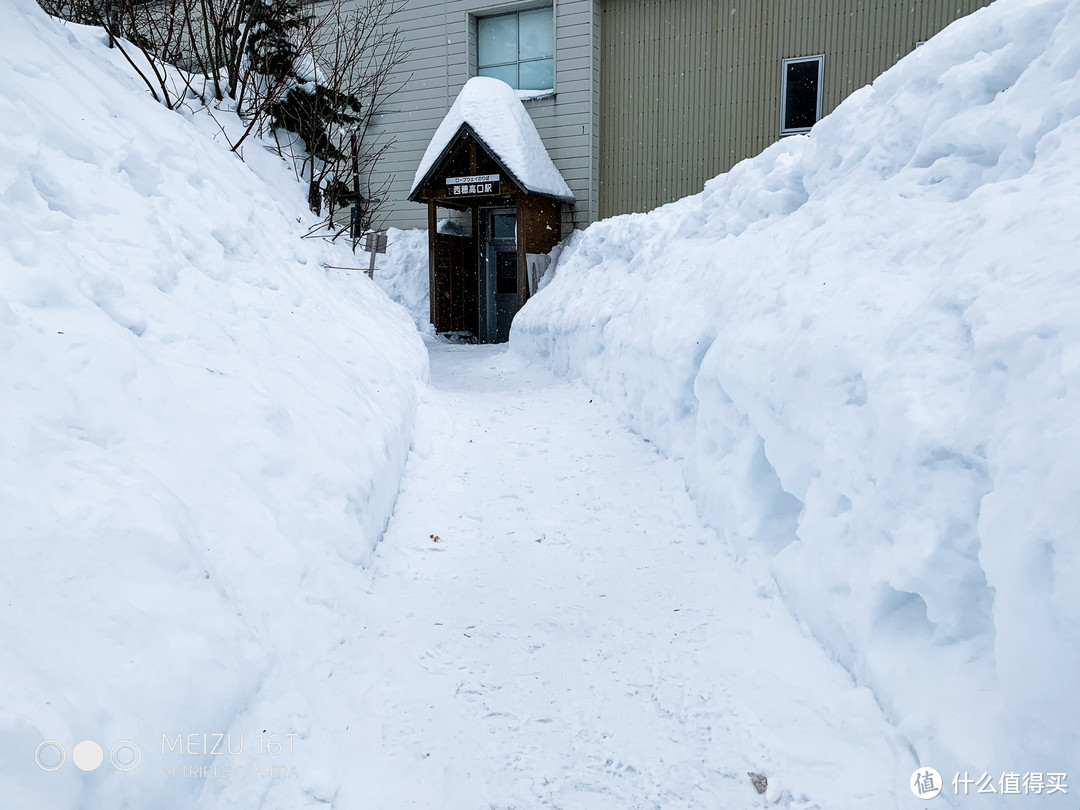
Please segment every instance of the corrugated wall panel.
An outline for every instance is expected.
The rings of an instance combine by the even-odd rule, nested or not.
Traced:
[[[716,95],[716,3],[712,0],[610,0],[602,5],[600,52],[600,99],[617,99],[621,102],[602,105],[599,114],[600,217],[623,210],[643,210],[694,191],[700,176],[710,163],[715,144],[711,125]],[[618,179],[614,184],[605,185],[606,179]]]
[[[705,181],[779,139],[782,59],[823,54],[822,114],[828,114],[853,91],[866,84],[948,24],[988,4],[990,0],[601,0],[599,139],[599,216],[647,210],[699,190]]]

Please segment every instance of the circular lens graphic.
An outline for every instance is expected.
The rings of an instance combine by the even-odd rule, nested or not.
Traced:
[[[35,760],[39,768],[45,771],[54,771],[59,769],[66,761],[66,752],[63,746],[58,742],[54,740],[46,740],[39,744],[35,752]]]
[[[133,741],[127,740],[121,740],[113,745],[110,751],[110,760],[115,768],[121,771],[130,771],[135,769],[141,763],[141,752],[139,748]]]
[[[72,754],[72,761],[80,770],[87,771],[92,771],[98,768],[101,764],[104,758],[104,753],[100,744],[92,740],[83,740],[74,747]]]

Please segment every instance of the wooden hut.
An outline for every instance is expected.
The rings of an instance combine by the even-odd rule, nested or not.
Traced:
[[[573,202],[573,195],[550,159],[526,110],[513,89],[496,79],[476,78],[467,83],[431,142],[415,178],[409,199],[428,205],[430,307],[431,321],[437,332],[470,335],[483,344],[508,341],[512,319],[533,292],[546,263],[546,255],[561,239],[562,206]],[[461,212],[465,227],[439,229],[438,208]]]

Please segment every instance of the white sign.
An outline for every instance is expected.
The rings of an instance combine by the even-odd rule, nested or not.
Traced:
[[[447,178],[448,195],[453,196],[498,195],[501,193],[500,177],[497,173],[492,175],[481,175]]]
[[[446,180],[447,185],[475,184],[493,182],[498,182],[501,177],[497,174],[481,175],[458,177],[448,177]]]

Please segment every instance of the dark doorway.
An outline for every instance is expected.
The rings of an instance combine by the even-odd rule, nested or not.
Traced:
[[[506,342],[509,338],[511,322],[518,309],[518,278],[517,217],[515,209],[486,209],[481,211],[482,219],[482,244],[479,252],[480,300],[480,340],[486,343]]]

